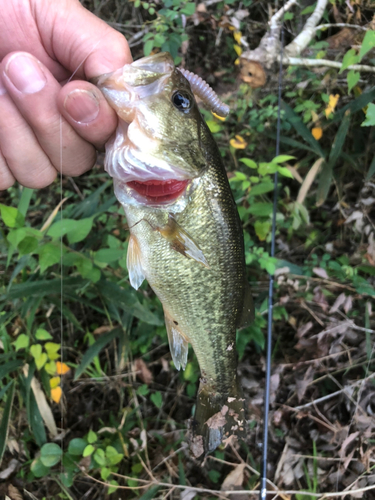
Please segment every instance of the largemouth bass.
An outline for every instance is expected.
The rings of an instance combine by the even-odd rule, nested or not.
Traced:
[[[177,369],[186,367],[188,352],[188,343],[192,345],[200,366],[201,376],[196,410],[192,425],[191,449],[196,456],[213,451],[225,437],[244,432],[243,402],[237,379],[236,329],[250,323],[253,312],[252,300],[245,272],[243,233],[237,210],[218,148],[198,108],[189,82],[182,72],[191,80],[189,71],[176,69],[169,53],[160,53],[139,60],[112,73],[100,76],[94,80],[118,115],[119,123],[116,133],[106,146],[105,168],[114,180],[115,194],[124,208],[131,233],[127,258],[130,282],[137,290],[145,278],[162,303],[172,358]],[[206,83],[205,91],[201,93],[216,111],[220,103],[211,89],[209,98]],[[196,81],[191,84],[199,95],[199,85]]]

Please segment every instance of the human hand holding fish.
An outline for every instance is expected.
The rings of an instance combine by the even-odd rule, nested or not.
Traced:
[[[82,7],[78,0],[8,0],[1,3],[0,19],[0,190],[8,189],[16,180],[26,187],[41,188],[51,184],[60,170],[64,174],[72,176],[80,175],[95,164],[97,150],[103,149],[105,143],[115,130],[117,123],[117,116],[97,88],[86,80],[92,77],[117,69],[132,60],[128,45],[124,36]],[[69,80],[74,72],[74,80]]]

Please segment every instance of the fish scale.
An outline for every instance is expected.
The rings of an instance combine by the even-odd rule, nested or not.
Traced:
[[[244,433],[244,409],[237,377],[236,329],[249,323],[253,310],[252,301],[246,277],[242,227],[219,150],[197,106],[188,81],[174,66],[170,55],[165,53],[144,58],[113,73],[99,77],[96,83],[119,115],[120,122],[115,139],[111,139],[106,147],[106,170],[114,177],[115,193],[124,208],[131,234],[128,252],[128,265],[130,281],[137,289],[145,277],[163,305],[172,357],[177,368],[186,368],[188,342],[194,349],[201,371],[196,410],[191,426],[191,448],[195,457],[213,451],[226,436]],[[158,186],[165,184],[160,193],[180,180],[188,180],[184,193],[169,196],[161,203],[157,202]],[[148,197],[136,189],[141,182],[152,182],[153,178],[156,182]],[[191,103],[190,109],[177,109],[180,102]],[[173,95],[180,93],[175,103]],[[132,132],[126,137],[126,129]]]

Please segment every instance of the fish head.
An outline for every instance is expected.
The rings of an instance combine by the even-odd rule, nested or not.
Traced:
[[[197,105],[189,83],[175,66],[169,53],[159,53],[138,60],[112,73],[102,75],[93,80],[118,115],[119,124],[115,134],[107,143],[105,167],[108,173],[114,178],[116,194],[121,190],[125,192],[128,204],[134,202],[146,204],[167,204],[175,201],[177,197],[184,195],[188,186],[205,171],[207,164],[207,153],[202,141],[202,134],[206,127]]]

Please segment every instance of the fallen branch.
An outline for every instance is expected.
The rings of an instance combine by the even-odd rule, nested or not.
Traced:
[[[298,66],[315,67],[329,67],[333,68],[340,69],[343,63],[336,61],[332,61],[324,59],[312,59],[293,57],[284,56],[282,61],[284,65]],[[361,72],[370,72],[375,73],[375,67],[367,65],[354,64],[347,67],[346,70],[353,70]],[[276,59],[280,60],[280,56]]]

